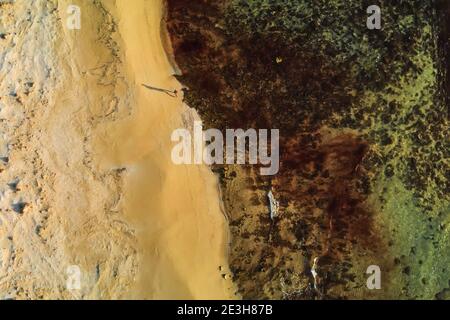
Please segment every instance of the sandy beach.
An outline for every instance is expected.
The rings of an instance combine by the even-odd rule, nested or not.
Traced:
[[[137,235],[143,252],[142,265],[134,292],[137,297],[154,298],[190,298],[212,299],[232,298],[232,283],[221,275],[227,273],[227,254],[228,228],[220,207],[217,180],[207,166],[176,166],[171,162],[170,153],[172,146],[170,139],[171,132],[188,124],[196,117],[195,113],[182,103],[182,96],[176,98],[144,88],[140,84],[151,84],[157,87],[181,90],[180,85],[172,76],[174,71],[168,60],[161,41],[161,23],[163,8],[162,1],[135,1],[130,8],[128,1],[117,1],[118,30],[124,43],[124,51],[127,71],[135,91],[136,113],[118,126],[106,129],[106,141],[115,142],[119,147],[109,156],[107,150],[100,153],[108,156],[103,161],[118,161],[130,168],[130,174],[125,181],[124,211],[128,220],[137,227]]]
[[[162,40],[167,41],[161,27],[164,9],[162,0],[105,1],[46,1],[35,0],[1,4],[1,81],[1,145],[0,296],[15,299],[107,299],[111,298],[154,299],[232,299],[235,292],[227,266],[228,226],[221,208],[217,179],[207,166],[175,166],[171,160],[171,132],[175,129],[189,126],[198,116],[182,102],[182,96],[174,97],[145,88],[142,84],[179,91],[181,86],[173,76],[174,70],[169,62]],[[69,30],[66,25],[68,4],[75,4],[81,8],[81,30]],[[74,265],[81,270],[81,290],[66,290],[67,268]]]

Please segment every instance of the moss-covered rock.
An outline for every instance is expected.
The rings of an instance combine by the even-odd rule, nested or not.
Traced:
[[[450,271],[445,267],[449,261],[449,152],[446,56],[448,33],[442,14],[446,8],[431,1],[378,1],[382,11],[382,30],[367,30],[367,8],[373,1],[341,0],[259,0],[195,1],[169,0],[168,23],[177,62],[184,74],[179,79],[190,88],[185,95],[186,102],[199,112],[207,127],[220,128],[280,128],[281,170],[275,177],[263,177],[251,166],[220,167],[224,200],[232,234],[230,262],[240,293],[247,298],[275,298],[298,299],[323,298],[443,298],[449,287]],[[370,265],[380,265],[382,272],[384,290],[367,290],[365,269]],[[280,216],[273,220],[269,218],[265,195],[271,188],[280,204]],[[311,269],[318,273],[315,280]]]

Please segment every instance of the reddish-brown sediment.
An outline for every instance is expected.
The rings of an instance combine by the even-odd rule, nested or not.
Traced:
[[[364,287],[363,275],[371,260],[381,264],[385,261],[384,271],[390,269],[386,254],[387,245],[375,223],[376,211],[366,202],[370,192],[369,175],[377,168],[371,166],[371,146],[359,136],[358,131],[347,132],[338,129],[328,130],[324,124],[329,122],[334,112],[346,112],[352,98],[345,89],[351,80],[343,71],[336,70],[312,52],[293,52],[278,41],[261,38],[231,38],[221,31],[220,17],[227,2],[207,1],[196,2],[172,0],[168,2],[167,21],[176,60],[182,71],[181,82],[189,87],[186,98],[191,107],[197,108],[207,127],[221,128],[280,128],[281,171],[273,177],[261,177],[255,168],[247,167],[242,168],[215,166],[214,170],[220,174],[225,203],[232,233],[230,261],[236,283],[245,298],[266,298],[270,297],[299,298],[361,297],[365,294],[354,290]],[[274,188],[276,197],[280,202],[280,216],[272,221],[268,215],[266,194],[270,188]],[[314,258],[318,258],[317,270],[320,284],[317,290],[313,289],[312,265]],[[297,104],[307,94],[309,100],[301,111]],[[284,57],[282,65],[276,62],[276,56]]]

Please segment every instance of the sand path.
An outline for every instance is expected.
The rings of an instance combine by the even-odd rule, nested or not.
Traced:
[[[119,125],[113,124],[105,129],[104,139],[106,148],[99,153],[105,155],[102,161],[103,165],[125,165],[130,169],[125,181],[125,194],[124,205],[126,218],[137,227],[139,243],[143,254],[134,297],[157,298],[231,298],[233,290],[231,282],[221,275],[226,272],[227,225],[220,208],[217,180],[206,166],[176,166],[171,162],[170,153],[173,145],[170,139],[171,131],[183,126],[183,119],[195,117],[182,103],[181,97],[176,98],[142,87],[141,83],[169,89],[180,89],[180,84],[171,75],[173,71],[165,54],[161,39],[161,22],[163,11],[162,0],[134,0],[132,6],[128,0],[118,0],[117,7],[118,30],[124,45],[125,62],[132,86],[135,91],[133,115]],[[113,143],[116,148],[109,148]]]

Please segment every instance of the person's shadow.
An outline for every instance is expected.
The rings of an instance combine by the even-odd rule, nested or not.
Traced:
[[[171,90],[165,89],[154,87],[144,84],[141,85],[150,90],[159,91],[157,92],[162,92],[172,97],[177,97],[177,90]]]

